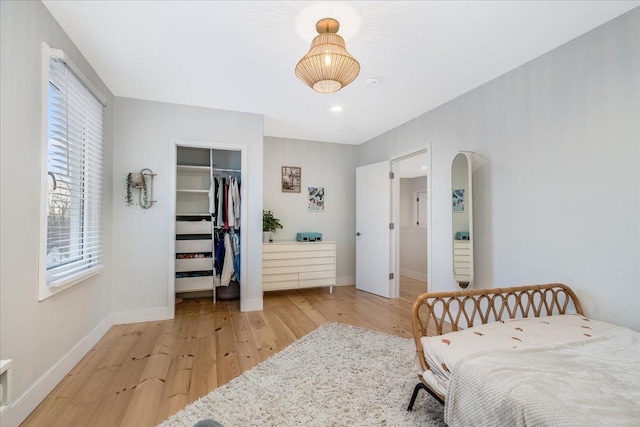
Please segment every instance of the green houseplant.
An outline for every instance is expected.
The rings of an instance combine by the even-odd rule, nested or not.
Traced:
[[[271,233],[283,228],[281,224],[279,219],[275,217],[271,210],[267,211],[263,210],[263,243],[266,243],[272,241]]]

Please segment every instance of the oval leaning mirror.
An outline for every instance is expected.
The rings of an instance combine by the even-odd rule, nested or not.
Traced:
[[[473,217],[472,170],[472,152],[460,152],[455,157],[452,164],[452,228],[453,250],[453,268],[454,278],[460,288],[466,289],[472,285],[474,277],[473,228]]]

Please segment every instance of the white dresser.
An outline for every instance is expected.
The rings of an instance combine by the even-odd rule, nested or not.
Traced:
[[[454,240],[453,243],[454,265],[454,277],[457,282],[465,283],[469,283],[471,279],[471,259],[470,261],[471,246],[472,242],[469,240]]]
[[[262,275],[263,291],[292,289],[329,286],[331,291],[336,282],[336,243],[327,241],[319,242],[293,242],[264,243],[262,257],[263,264]]]

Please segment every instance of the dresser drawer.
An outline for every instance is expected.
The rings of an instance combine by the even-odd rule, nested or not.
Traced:
[[[263,275],[273,275],[277,274],[290,273],[297,274],[298,272],[298,266],[282,266],[268,267],[264,267],[264,263],[263,265]]]
[[[263,260],[282,259],[297,259],[312,258],[333,257],[336,253],[333,251],[329,251],[315,250],[317,251],[283,252],[263,252]]]
[[[263,268],[267,268],[286,267],[293,266],[297,268],[298,264],[298,260],[289,258],[281,259],[265,259],[263,256]]]
[[[334,278],[335,276],[335,272],[333,271],[316,271],[314,272],[303,272],[299,273],[299,279],[301,282],[305,280],[315,279]]]
[[[335,274],[335,260],[330,263],[319,263],[307,265],[299,265],[298,270],[301,274],[305,272],[309,272],[326,271],[332,273],[330,274]]]
[[[298,272],[294,273],[272,274],[263,274],[262,279],[263,283],[279,282],[286,281],[298,281]]]
[[[283,281],[265,282],[263,279],[263,291],[278,290],[291,289],[295,289],[299,288],[299,284],[298,280],[290,281]]]
[[[458,263],[460,262],[469,264],[471,259],[469,254],[462,255],[456,254],[454,256],[454,263]]]
[[[327,286],[335,286],[336,282],[335,278],[320,278],[316,279],[301,280],[298,287],[302,288],[314,287]]]

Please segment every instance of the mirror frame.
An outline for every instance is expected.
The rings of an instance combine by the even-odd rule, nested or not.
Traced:
[[[474,244],[475,238],[473,226],[474,221],[473,210],[473,152],[460,151],[454,157],[451,168],[451,186],[452,208],[452,270],[454,278],[460,288],[464,289],[468,289],[472,287],[474,283]],[[454,178],[454,169],[456,162],[459,158],[463,158],[467,161],[465,189],[462,203],[464,211],[454,211],[456,203],[454,192],[454,183],[461,181]],[[456,230],[455,225],[455,215],[465,211],[468,216],[468,231],[468,235],[466,239],[456,239],[456,233],[464,230]],[[459,279],[466,278],[464,274],[456,274],[456,268],[465,270],[468,263],[468,270],[469,268],[468,281]],[[466,256],[467,250],[468,246],[468,261]]]

